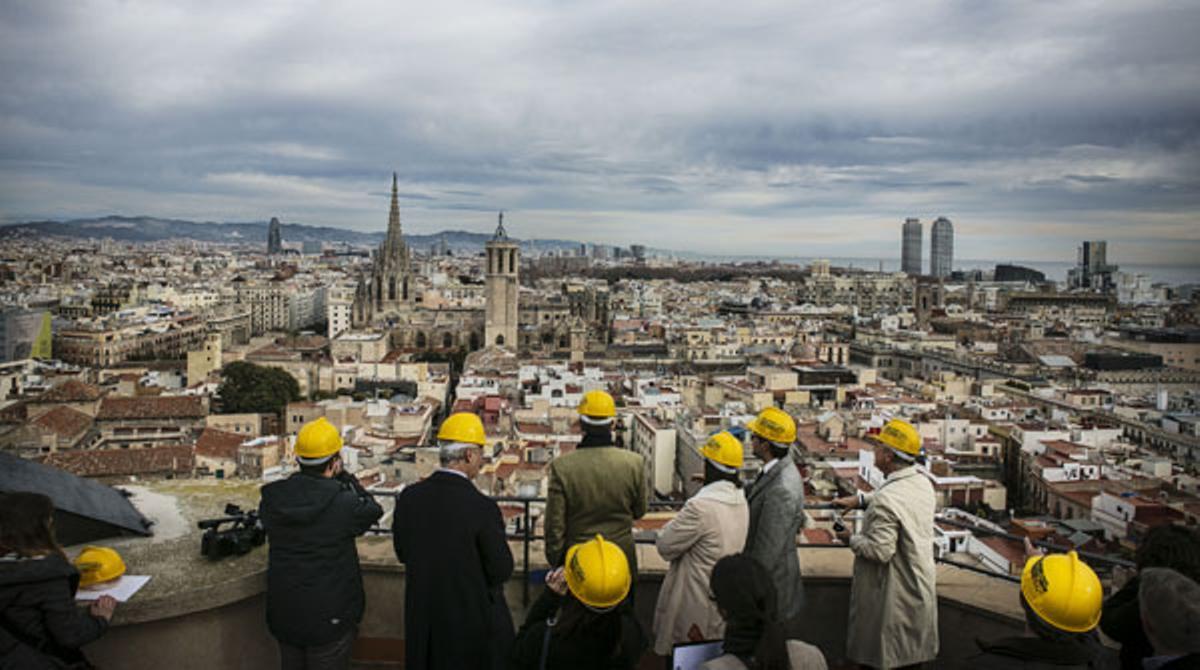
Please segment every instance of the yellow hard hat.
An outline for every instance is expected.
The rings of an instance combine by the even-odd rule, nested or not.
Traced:
[[[610,394],[601,390],[595,390],[585,393],[577,409],[581,415],[596,419],[610,419],[616,415],[615,402]]]
[[[727,431],[721,431],[711,436],[699,450],[701,455],[718,466],[718,468],[727,472],[737,472],[742,466],[744,462],[744,451],[742,443],[735,437]]]
[[[916,428],[907,421],[900,419],[891,419],[884,426],[879,434],[874,436],[875,441],[896,451],[909,456],[919,456],[922,452],[922,440]]]
[[[304,425],[298,434],[295,446],[295,454],[302,464],[311,465],[318,464],[339,452],[343,445],[340,433],[337,428],[324,417],[320,417]]]
[[[613,608],[624,600],[631,588],[631,574],[626,555],[617,545],[604,539],[600,534],[592,540],[574,545],[566,553],[565,576],[569,591],[588,607],[598,610],[605,610]]]
[[[1065,553],[1031,557],[1024,566],[1021,581],[1021,592],[1024,599],[1037,616],[1053,627],[1067,632],[1080,633],[1090,631],[1099,623],[1103,598],[1102,586],[1095,572],[1085,563],[1080,560],[1075,551]]]
[[[786,446],[795,442],[797,433],[794,419],[784,411],[774,407],[768,407],[760,412],[757,417],[747,424],[746,428],[758,436],[771,442]]]
[[[437,434],[437,439],[441,441],[468,443],[482,446],[486,445],[486,434],[481,419],[475,414],[468,412],[459,412],[451,415],[442,423]]]
[[[74,562],[75,567],[79,570],[81,575],[79,585],[84,588],[118,578],[126,572],[126,567],[121,557],[115,550],[105,547],[87,546],[81,552]]]

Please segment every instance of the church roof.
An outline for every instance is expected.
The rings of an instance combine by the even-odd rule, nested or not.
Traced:
[[[508,236],[503,223],[504,214],[501,210],[498,215],[498,225],[493,237],[493,240],[508,240]]]

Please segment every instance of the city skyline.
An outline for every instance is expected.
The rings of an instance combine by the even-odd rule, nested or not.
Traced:
[[[368,231],[383,230],[389,172],[399,171],[404,228],[420,234],[454,227],[489,233],[494,210],[513,211],[526,236],[677,248],[682,238],[695,253],[758,254],[767,239],[773,255],[896,257],[896,221],[945,215],[955,223],[955,257],[1068,261],[1080,239],[1108,239],[1125,263],[1193,264],[1200,249],[1196,65],[1200,51],[1188,34],[1199,10],[1160,3],[1132,8],[1080,4],[963,9],[932,3],[912,8],[824,9],[766,4],[683,13],[680,6],[590,8],[515,7],[423,8],[420,17],[386,5],[332,18],[316,9],[158,6],[137,12],[116,6],[0,9],[4,92],[0,94],[0,222],[122,214],[209,220],[282,220]]]

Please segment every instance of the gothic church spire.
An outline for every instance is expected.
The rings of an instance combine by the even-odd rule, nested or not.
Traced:
[[[392,246],[402,239],[398,200],[398,188],[397,175],[394,171],[387,235],[387,240],[388,246]]]

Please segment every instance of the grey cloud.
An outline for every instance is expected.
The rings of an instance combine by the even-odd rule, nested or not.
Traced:
[[[1200,47],[1192,35],[1200,7],[1174,3],[915,3],[831,8],[819,2],[558,4],[478,2],[469,7],[406,6],[382,1],[331,12],[319,6],[165,2],[134,9],[120,3],[6,3],[0,17],[0,219],[73,216],[82,212],[244,219],[270,212],[362,229],[379,229],[387,217],[380,200],[395,170],[402,181],[406,227],[417,230],[494,224],[473,214],[516,205],[535,236],[596,237],[623,244],[660,234],[660,247],[685,238],[699,250],[738,251],[740,226],[802,233],[797,244],[828,238],[831,252],[869,248],[894,256],[897,221],[943,211],[962,222],[957,246],[966,258],[1003,246],[987,235],[971,236],[972,220],[1013,232],[1015,247],[1070,260],[1071,238],[1125,235],[1123,225],[1200,211]],[[1062,251],[1020,239],[1032,220],[1062,222]],[[1167,234],[1137,246],[1141,256],[1175,253]],[[686,234],[697,221],[728,222],[727,236]]]

